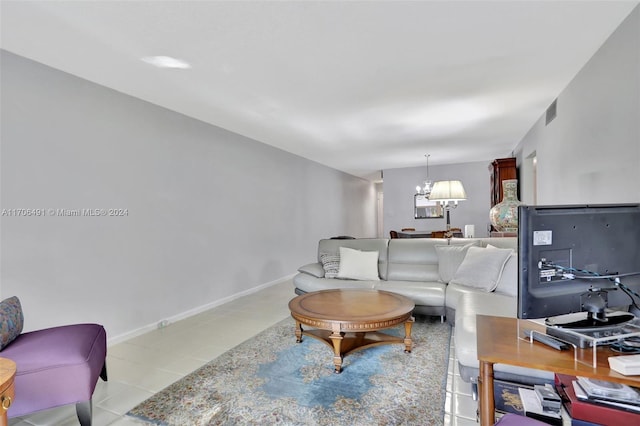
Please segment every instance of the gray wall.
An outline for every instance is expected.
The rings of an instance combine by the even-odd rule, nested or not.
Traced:
[[[557,117],[547,127],[543,116],[532,128],[516,148],[516,154],[521,165],[534,151],[537,156],[537,204],[615,203],[640,202],[640,6],[636,8],[560,94],[557,103]]]
[[[26,330],[77,322],[104,323],[112,342],[152,326],[162,319],[181,317],[292,275],[300,265],[315,260],[318,239],[343,234],[373,238],[376,232],[374,184],[92,83],[3,51],[1,58],[1,189],[2,209],[45,209],[44,217],[1,216],[1,297],[20,296],[24,307]],[[92,209],[127,208],[127,216],[81,217],[50,214],[49,209]]]
[[[446,180],[461,180],[464,186],[468,197],[466,201],[461,201],[456,209],[451,210],[451,226],[464,229],[464,225],[471,224],[475,225],[475,236],[480,237],[488,236],[490,200],[490,180],[489,167],[490,161],[434,166],[429,166],[429,177],[431,181]],[[388,238],[390,230],[399,230],[406,227],[412,227],[418,230],[444,230],[446,226],[446,219],[414,219],[413,203],[416,185],[422,184],[426,177],[426,167],[414,167],[412,168],[386,169],[384,175],[383,189],[384,193],[384,236]]]

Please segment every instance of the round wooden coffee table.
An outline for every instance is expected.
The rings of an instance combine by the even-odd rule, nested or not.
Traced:
[[[343,357],[351,352],[373,346],[386,344],[401,343],[405,345],[405,352],[411,352],[412,347],[411,332],[413,321],[412,312],[416,305],[406,297],[390,292],[368,289],[334,289],[308,293],[292,299],[289,303],[289,308],[296,323],[295,334],[297,343],[302,341],[302,335],[307,335],[322,341],[333,348],[335,372],[341,373]],[[400,325],[405,324],[405,338],[388,335],[377,331]],[[315,328],[311,330],[303,330],[302,324]]]

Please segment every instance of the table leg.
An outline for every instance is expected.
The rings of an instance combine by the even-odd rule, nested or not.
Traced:
[[[412,349],[412,340],[411,336],[412,326],[415,320],[412,316],[411,318],[407,320],[404,324],[405,328],[405,339],[404,337],[405,351],[406,353],[410,353]]]
[[[295,330],[296,342],[299,343],[302,341],[302,333],[303,329],[302,328],[302,324],[298,321],[296,321]]]
[[[495,413],[493,363],[485,361],[480,361],[479,394],[480,392],[480,426],[489,426],[495,424]]]
[[[343,339],[344,333],[334,330],[330,336],[329,336],[333,344],[334,352],[334,359],[333,357],[335,369],[334,373],[341,373],[342,369],[342,363],[343,359],[341,353],[341,344]]]

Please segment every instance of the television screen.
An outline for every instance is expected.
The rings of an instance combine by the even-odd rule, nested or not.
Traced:
[[[519,206],[518,254],[519,258],[518,319],[544,318],[578,312],[586,312],[598,321],[604,321],[606,308],[626,310],[630,306],[640,302],[636,295],[640,288],[640,204],[617,205]]]

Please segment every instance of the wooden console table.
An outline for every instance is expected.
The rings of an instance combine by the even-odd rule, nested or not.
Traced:
[[[494,238],[513,237],[517,237],[519,233],[515,232],[507,232],[491,231],[490,233],[490,237]]]
[[[7,426],[7,412],[14,398],[14,379],[16,372],[16,365],[14,361],[4,358],[0,358],[0,426]]]
[[[433,231],[421,231],[397,231],[398,238],[433,238]],[[462,232],[454,231],[452,236],[458,238],[463,238]]]
[[[537,342],[532,343],[526,340],[518,338],[518,320],[521,328],[544,331],[544,326],[529,321],[512,318],[477,315],[477,351],[480,364],[479,390],[480,394],[480,414],[481,426],[493,425],[495,420],[494,381],[493,373],[495,364],[504,364],[548,371],[575,376],[581,376],[622,383],[636,387],[640,387],[640,376],[625,376],[610,369],[608,363],[608,356],[620,355],[605,347],[599,347],[597,355],[597,366],[593,369],[592,362],[592,349],[578,349],[578,357],[581,361],[574,360],[574,350],[559,351]]]

